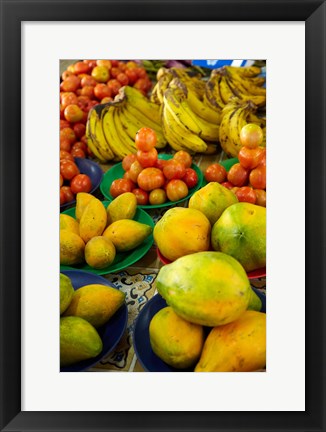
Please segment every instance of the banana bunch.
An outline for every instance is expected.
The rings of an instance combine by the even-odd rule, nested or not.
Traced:
[[[157,82],[153,89],[150,100],[160,106],[163,133],[171,147],[175,150],[186,150],[192,154],[197,153],[214,153],[217,147],[219,138],[219,125],[221,118],[220,112],[212,109],[203,102],[203,98],[205,91],[205,81],[203,81],[200,74],[196,71],[185,68],[161,68],[157,74]]]
[[[220,144],[225,153],[230,157],[237,157],[242,145],[240,141],[240,130],[248,123],[255,123],[262,127],[264,134],[264,141],[266,146],[266,119],[258,117],[256,114],[257,107],[249,100],[245,101],[238,99],[232,98],[228,104],[226,104],[222,110],[222,118],[219,130],[219,138]]]
[[[246,67],[225,66],[221,68],[213,70],[206,84],[204,99],[209,106],[213,109],[222,110],[227,103],[234,97],[244,101],[252,101],[257,107],[262,108],[266,106],[266,89],[262,87],[265,82],[265,78],[258,76],[262,70],[257,66]]]
[[[157,137],[157,143],[156,148],[160,149],[165,147],[167,142],[162,130],[160,108],[159,106],[150,101],[136,89],[132,87],[126,86],[120,89],[119,93],[112,102],[96,105],[89,112],[86,128],[86,133],[87,143],[90,149],[100,162],[116,161],[120,161],[127,155],[131,153],[136,153],[135,139],[137,131],[143,127],[149,127],[156,131]]]

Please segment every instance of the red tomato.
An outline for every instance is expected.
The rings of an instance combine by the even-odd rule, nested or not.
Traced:
[[[75,142],[76,142],[76,135],[73,129],[69,127],[68,128],[64,128],[60,130],[60,143],[63,139],[67,139],[71,145],[72,144]]]
[[[256,194],[252,187],[246,186],[238,188],[238,189],[235,193],[237,197],[239,202],[246,202],[254,204],[256,203]]]
[[[102,104],[106,104],[106,103],[114,101],[113,100],[113,98],[111,97],[103,97],[105,98],[101,99],[100,103]]]
[[[150,191],[157,188],[161,188],[164,184],[165,183],[165,179],[162,171],[157,168],[153,167],[149,167],[143,169],[138,176],[137,180],[138,186],[142,189],[146,191]]]
[[[98,83],[94,88],[94,94],[97,99],[101,100],[105,97],[112,97],[112,92],[108,85],[104,83]]]
[[[168,160],[158,158],[156,162],[155,167],[161,169],[163,171],[164,166],[165,166],[168,161]]]
[[[144,151],[138,150],[136,155],[137,159],[142,166],[143,168],[154,167],[158,158],[158,153],[155,147],[152,148],[152,149],[148,151]]]
[[[88,73],[90,70],[89,64],[86,63],[82,61],[81,61],[74,63],[74,70],[77,75],[79,74]]]
[[[113,181],[110,187],[110,193],[113,198],[114,198],[126,192],[131,192],[134,188],[134,184],[131,180],[127,179],[124,179],[120,178],[122,179],[117,179]]]
[[[111,58],[110,63],[111,61],[111,66],[114,67],[118,67],[119,65],[119,61],[117,60],[112,60]]]
[[[168,179],[180,179],[184,176],[186,172],[186,168],[184,164],[174,159],[170,159],[166,164],[163,169],[164,176]]]
[[[61,192],[62,190],[65,198],[65,203],[67,203],[73,201],[75,199],[75,195],[74,194],[71,190],[70,186],[62,186],[60,190],[60,198],[62,192]]]
[[[119,81],[115,79],[112,79],[107,82],[107,85],[111,91],[112,95],[112,97],[116,96],[119,92],[119,89],[122,87],[120,82]]]
[[[135,143],[138,150],[145,151],[149,151],[156,146],[157,140],[156,132],[152,129],[147,127],[142,127],[144,128],[139,129],[136,135],[135,139]]]
[[[137,81],[138,77],[137,72],[133,69],[129,68],[125,70],[124,74],[128,77],[129,83],[129,85],[132,85]]]
[[[142,67],[138,67],[140,66],[134,68],[135,72],[136,71],[138,78],[145,78],[147,77],[147,73],[145,69]]]
[[[136,188],[132,190],[132,192],[136,197],[138,206],[139,205],[147,205],[149,201],[149,193],[140,188]]]
[[[71,154],[75,159],[75,157],[80,158],[85,158],[86,156],[86,155],[85,151],[80,148],[75,148],[71,150]]]
[[[61,174],[60,175],[60,188],[63,184],[64,180]]]
[[[140,91],[142,94],[146,95],[149,90],[151,86],[151,85],[147,79],[143,78],[140,78],[134,83],[133,87]]]
[[[80,107],[76,104],[71,104],[66,107],[64,111],[64,116],[66,120],[72,123],[79,122],[82,120],[83,116],[83,112]]]
[[[69,160],[74,161],[74,158],[70,152],[65,150],[60,150],[60,160],[64,159],[68,159]]]
[[[70,75],[72,76],[69,76],[61,82],[60,86],[60,90],[64,91],[65,92],[76,92],[76,90],[80,87],[81,79],[75,75]]]
[[[70,122],[68,122],[68,121],[64,119],[60,119],[60,130],[65,128],[69,128],[70,126]]]
[[[70,139],[63,138],[65,139],[60,140],[60,150],[65,150],[63,151],[69,152],[71,151],[71,147],[72,145],[69,140]]]
[[[87,151],[87,145],[86,143],[82,141],[77,141],[79,142],[74,143],[71,148],[71,150],[81,149],[82,150],[85,152]]]
[[[255,189],[256,196],[257,200],[256,199],[256,204],[261,206],[266,207],[266,191],[262,189]]]
[[[129,172],[129,176],[132,181],[136,183],[137,183],[137,180],[140,173],[143,169],[142,165],[140,164],[138,160],[135,160],[130,166]]]
[[[255,148],[261,145],[264,137],[262,128],[258,125],[254,123],[249,123],[243,127],[240,132],[240,141],[243,147],[244,146],[245,146],[249,148]]]
[[[67,159],[62,159],[60,162],[60,172],[65,180],[70,180],[75,176],[80,173],[79,169],[75,162]]]
[[[64,92],[62,93],[61,94],[61,103],[63,110],[69,105],[78,103],[78,99],[77,95],[73,92]]]
[[[116,78],[122,86],[127,86],[129,84],[129,80],[127,75],[123,72],[122,72],[118,74]]]
[[[111,68],[110,73],[110,74],[112,78],[117,78],[117,76],[123,71],[118,67],[115,66]]]
[[[128,171],[130,169],[131,165],[137,158],[135,154],[129,154],[123,158],[122,163],[122,168],[125,170],[123,171]]]
[[[204,176],[207,182],[215,182],[222,183],[226,180],[227,176],[227,172],[226,170],[221,164],[217,163],[213,163],[207,167],[204,173]]]
[[[107,67],[110,70],[112,66],[112,64],[110,60],[100,59],[99,59],[96,61],[96,65],[99,66],[103,66]]]
[[[76,122],[73,126],[73,129],[77,138],[80,138],[85,135],[86,128],[85,124]]]
[[[77,94],[80,96],[85,96],[90,98],[91,100],[94,96],[94,91],[95,87],[93,86],[85,86],[78,90],[77,89]]]
[[[190,189],[197,185],[198,181],[198,176],[195,170],[191,168],[186,168],[185,173],[185,175],[181,178],[186,184],[189,189]]]
[[[266,189],[266,166],[262,165],[261,165],[251,171],[249,177],[249,181],[252,187],[256,189]]]
[[[152,190],[149,195],[149,203],[152,205],[159,205],[165,203],[167,199],[166,191],[164,189],[158,188]]]
[[[238,155],[239,162],[244,168],[249,169],[253,169],[257,167],[263,160],[265,153],[263,148],[262,147],[250,148],[246,147],[242,147],[239,152]]]
[[[68,70],[66,70],[62,73],[61,77],[63,81],[64,80],[69,77],[73,75],[75,75],[72,71]]]
[[[262,165],[266,167],[266,148],[263,147],[262,150],[263,148],[263,156],[261,162],[260,161],[259,166]]]
[[[188,152],[181,150],[182,151],[178,151],[174,154],[173,159],[184,164],[186,168],[190,168],[192,164],[192,157]]]
[[[238,163],[235,163],[230,169],[227,175],[227,180],[233,184],[233,186],[243,187],[248,181],[249,175],[249,170],[246,169]]]
[[[170,201],[177,201],[181,199],[186,197],[188,194],[188,188],[185,182],[179,179],[171,179],[166,186],[166,192],[167,196]]]
[[[81,80],[81,87],[90,86],[96,87],[97,82],[94,77],[93,77],[90,75],[85,75]]]
[[[91,191],[92,185],[91,180],[89,176],[85,174],[77,174],[70,182],[70,186],[73,193],[76,194],[79,192],[84,192],[88,193]]]

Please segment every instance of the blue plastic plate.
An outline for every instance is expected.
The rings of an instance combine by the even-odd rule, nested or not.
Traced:
[[[102,180],[103,176],[103,172],[100,166],[95,162],[89,159],[85,158],[75,158],[75,162],[79,169],[80,173],[88,175],[90,177],[92,185],[91,194],[98,188]],[[60,212],[76,204],[76,200],[73,200],[60,206]]]
[[[154,315],[160,310],[167,306],[166,301],[158,294],[156,294],[147,302],[139,314],[135,324],[133,336],[133,343],[135,352],[140,363],[146,372],[190,372],[193,370],[182,370],[173,368],[164,362],[158,357],[155,354],[152,350],[149,337],[149,324]],[[257,289],[253,288],[262,301],[262,307],[261,312],[266,313],[266,295]],[[210,328],[206,327],[208,333]]]
[[[93,358],[76,363],[72,365],[60,368],[60,372],[80,372],[90,368],[99,362],[104,357],[114,350],[124,333],[127,325],[128,315],[128,310],[126,304],[124,303],[109,321],[97,330],[103,342],[103,348],[100,354]],[[66,270],[60,272],[69,277],[75,290],[83,286],[90,284],[100,284],[112,287],[117,289],[114,285],[110,284],[106,279],[100,276],[82,271],[76,270]]]

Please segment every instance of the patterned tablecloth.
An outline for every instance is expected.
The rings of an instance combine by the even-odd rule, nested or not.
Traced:
[[[162,265],[157,255],[155,243],[144,257],[133,265],[117,273],[104,275],[104,277],[115,286],[126,293],[126,302],[128,309],[128,321],[125,333],[113,352],[112,352],[93,367],[88,370],[90,372],[145,372],[137,359],[133,346],[132,338],[135,321],[139,313],[147,302],[155,295],[156,291],[155,283],[158,272]],[[212,155],[196,155],[193,160],[203,172],[210,163],[221,161],[224,157],[223,152]],[[252,279],[250,284],[254,287],[266,291],[266,277],[258,279]],[[156,223],[159,220],[167,209],[167,208],[151,210],[148,212]],[[105,165],[100,165],[105,173],[112,165]],[[98,189],[94,194],[101,199],[105,199]],[[187,206],[187,201],[178,205]]]

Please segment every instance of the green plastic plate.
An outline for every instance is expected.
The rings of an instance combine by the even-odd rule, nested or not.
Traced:
[[[60,271],[65,270],[81,270],[89,272],[95,274],[100,275],[112,273],[119,271],[133,264],[142,258],[146,254],[153,244],[153,235],[151,234],[142,244],[133,250],[127,252],[121,253],[117,253],[114,262],[109,266],[102,269],[95,269],[91,267],[86,263],[73,266],[60,265]],[[154,220],[143,210],[138,207],[136,213],[133,220],[149,225],[154,229]],[[75,207],[68,209],[61,213],[67,214],[75,218]],[[111,201],[103,201],[105,209]]]
[[[100,185],[100,189],[104,197],[112,202],[113,198],[109,192],[112,182],[116,179],[122,178],[125,171],[124,171],[122,167],[122,163],[120,162],[108,170],[104,175],[102,181]],[[196,191],[202,186],[203,178],[203,174],[197,165],[193,164],[192,163],[191,168],[195,170],[197,174],[198,178],[198,182],[196,186],[190,189],[188,195],[182,199],[177,201],[166,201],[165,203],[156,205],[138,205],[139,208],[146,209],[152,209],[173,206],[177,204],[185,201],[191,197],[195,191]],[[174,155],[166,154],[160,154],[157,156],[161,159],[167,160],[171,159]]]

